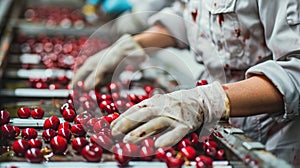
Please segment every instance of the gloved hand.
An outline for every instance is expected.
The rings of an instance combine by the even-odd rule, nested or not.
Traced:
[[[103,11],[104,12],[108,14],[115,13],[121,13],[126,11],[131,10],[132,6],[132,4],[127,0],[104,0],[102,3],[101,8]]]
[[[102,82],[105,74],[112,72],[119,64],[131,65],[135,67],[139,65],[143,61],[146,59],[146,54],[143,48],[130,36],[130,35],[126,34],[121,37],[111,46],[103,50],[88,58],[80,68],[75,73],[71,83],[73,87],[79,81],[85,79],[84,84],[86,90],[91,89]]]
[[[229,113],[229,102],[225,92],[219,82],[214,82],[214,83],[187,90],[182,90],[162,95],[156,95],[137,104],[128,110],[111,123],[112,135],[115,136],[121,136],[122,134],[126,134],[123,140],[124,142],[133,143],[137,142],[158,132],[164,129],[169,129],[164,134],[160,135],[158,139],[154,142],[156,147],[168,147],[174,145],[184,137],[184,136],[200,127],[203,122],[210,122],[214,120],[218,120],[225,116],[228,117]]]

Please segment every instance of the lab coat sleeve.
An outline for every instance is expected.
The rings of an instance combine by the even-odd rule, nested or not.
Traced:
[[[160,24],[161,25],[168,29],[168,30],[177,42],[177,47],[182,48],[184,48],[188,46],[188,42],[187,37],[185,23],[183,17],[182,18],[183,12],[183,5],[182,3],[177,1],[170,7],[164,9],[158,13],[150,17],[148,21],[150,25]]]
[[[279,1],[267,0],[258,0],[258,8],[261,21],[265,30],[266,45],[273,52],[273,59],[257,65],[249,69],[246,73],[246,78],[256,74],[263,74],[274,84],[283,96],[284,100],[284,105],[285,111],[279,120],[286,121],[291,119],[300,114],[299,113],[300,77],[300,1],[292,0]]]

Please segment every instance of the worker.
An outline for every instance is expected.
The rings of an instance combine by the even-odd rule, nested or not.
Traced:
[[[232,124],[241,128],[252,138],[265,144],[267,150],[294,165],[299,166],[300,140],[300,118],[299,114],[300,76],[300,0],[277,1],[265,0],[247,1],[233,0],[227,1],[219,0],[209,1],[191,0],[182,2],[164,10],[149,19],[153,26],[143,33],[132,36],[124,35],[110,47],[90,57],[76,73],[72,82],[80,80],[85,80],[86,89],[90,89],[102,82],[105,73],[112,71],[123,58],[134,58],[135,63],[146,58],[146,48],[164,48],[168,47],[189,48],[195,55],[197,61],[204,63],[211,78],[210,84],[189,89],[176,91],[166,94],[156,95],[130,108],[111,124],[112,135],[117,136],[124,134],[123,142],[135,142],[153,134],[157,130],[168,128],[168,132],[163,133],[155,141],[155,147],[171,146],[175,144],[182,138],[202,125],[223,118],[232,118]],[[234,121],[234,117],[244,117],[240,120]]]
[[[105,16],[111,16],[111,18],[115,18],[107,23],[112,30],[114,34],[119,36],[125,33],[134,34],[139,33],[149,27],[147,21],[150,16],[154,14],[158,11],[165,7],[169,6],[176,0],[163,0],[165,1],[157,0],[148,0],[144,1],[136,0],[87,0],[83,8],[83,12],[89,22],[95,22],[100,19],[98,18],[97,13],[104,13]]]

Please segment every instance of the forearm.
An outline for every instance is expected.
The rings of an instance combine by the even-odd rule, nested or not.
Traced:
[[[149,47],[162,48],[171,47],[175,46],[176,42],[173,37],[172,37],[168,31],[168,30],[161,26],[157,25],[155,26],[154,26],[140,34],[134,36],[133,38],[144,48],[151,48]]]
[[[283,97],[276,88],[266,77],[262,76],[254,76],[250,78],[242,81],[224,85],[224,88],[230,102],[230,117],[239,116],[246,116],[259,114],[266,113],[272,113],[279,112],[283,111]]]

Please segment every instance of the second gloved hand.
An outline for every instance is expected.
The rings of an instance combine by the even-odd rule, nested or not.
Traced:
[[[214,120],[219,120],[227,114],[228,116],[229,104],[228,99],[225,92],[219,82],[215,82],[211,84],[203,86],[199,86],[193,89],[176,91],[168,94],[156,95],[148,99],[137,104],[119,116],[119,118],[112,122],[111,127],[113,136],[119,136],[123,134],[125,135],[123,142],[133,143],[137,142],[145,138],[160,132],[160,131],[165,130],[155,142],[155,147],[168,147],[174,145],[184,137],[184,136],[200,127],[205,122],[210,122]]]
[[[101,8],[104,12],[109,14],[114,13],[120,13],[130,10],[132,7],[131,2],[130,4],[129,0],[104,0],[102,3]]]
[[[131,65],[136,67],[140,63],[146,59],[146,54],[143,48],[133,39],[131,35],[126,34],[120,38],[111,46],[99,52],[94,55],[89,57],[84,63],[75,73],[71,83],[73,87],[79,80],[84,80],[84,85],[86,90],[89,90],[101,83],[104,79],[107,73],[112,73],[118,65],[123,64]]]

